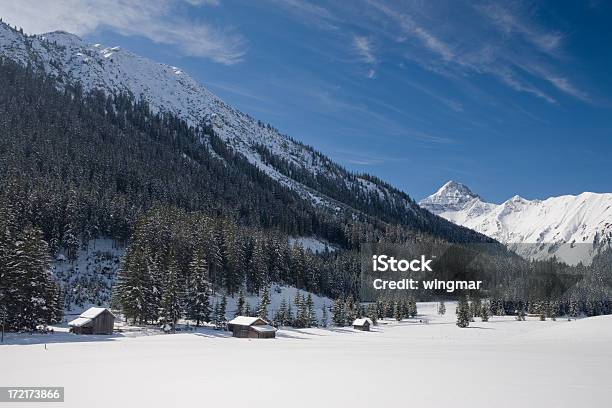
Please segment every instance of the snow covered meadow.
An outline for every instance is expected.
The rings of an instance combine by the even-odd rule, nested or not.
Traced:
[[[518,323],[513,317],[492,317],[489,322],[474,322],[466,330],[455,326],[454,305],[448,304],[446,316],[435,315],[436,303],[419,304],[419,317],[401,322],[383,321],[370,332],[355,331],[351,328],[307,329],[281,329],[274,340],[253,340],[228,337],[228,333],[207,329],[170,335],[119,334],[111,336],[79,336],[57,332],[52,335],[11,335],[0,349],[0,383],[9,386],[65,386],[65,407],[222,405],[231,406],[242,400],[252,406],[326,407],[331,406],[369,407],[396,404],[423,407],[453,406],[458,407],[609,407],[609,381],[612,376],[612,315],[573,320],[541,321],[534,317]]]

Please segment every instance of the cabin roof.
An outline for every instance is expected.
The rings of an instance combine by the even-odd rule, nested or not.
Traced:
[[[109,309],[100,307],[92,307],[87,310],[82,313],[81,313],[80,317],[92,319],[96,318],[98,316],[105,311],[107,311],[112,314],[114,318],[115,317]]]
[[[231,320],[228,324],[240,326],[251,326],[255,324],[256,323],[260,322],[259,326],[260,325],[267,325],[266,321],[258,317],[240,316],[238,316]]]
[[[369,325],[373,325],[373,323],[371,319],[367,318],[358,318],[360,319],[356,319],[353,323],[353,326],[363,326],[367,323]]]
[[[278,330],[272,326],[268,325],[255,325],[250,327],[257,332],[275,332]]]
[[[74,327],[84,327],[92,323],[93,321],[91,318],[79,317],[69,322],[68,325]]]

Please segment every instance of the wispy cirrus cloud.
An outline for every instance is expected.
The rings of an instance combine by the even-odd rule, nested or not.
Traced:
[[[544,52],[551,53],[558,51],[564,37],[563,33],[553,30],[545,30],[530,22],[528,18],[527,13],[520,8],[520,3],[515,3],[503,4],[496,2],[491,3],[477,4],[473,7],[491,22],[494,27],[503,33],[508,35],[517,34],[521,36],[527,41],[535,46],[540,50]]]
[[[355,52],[360,56],[363,62],[370,64],[376,63],[376,58],[374,54],[372,43],[370,38],[363,36],[353,36],[353,44]]]
[[[304,22],[332,23],[336,31],[350,31],[339,37],[341,41],[350,41],[350,50],[360,56],[360,62],[370,64],[368,76],[374,77],[377,58],[371,46],[375,41],[385,48],[384,39],[397,45],[392,50],[427,69],[450,79],[465,81],[470,76],[476,77],[486,75],[495,78],[502,84],[518,92],[529,94],[551,104],[559,104],[559,99],[555,92],[586,102],[592,102],[592,97],[567,75],[563,75],[558,68],[559,62],[565,58],[563,47],[566,35],[562,31],[545,27],[536,21],[532,8],[522,2],[504,3],[485,0],[469,4],[452,2],[443,5],[424,2],[398,2],[387,0],[362,0],[347,6],[340,6],[336,3],[319,3],[315,6],[302,0],[271,0],[290,10]],[[359,28],[360,35],[349,34],[355,28]],[[441,101],[455,111],[460,106],[447,104]]]
[[[85,0],[64,0],[48,1],[26,0],[18,2],[2,0],[2,15],[5,20],[23,27],[26,32],[34,34],[62,29],[78,35],[85,35],[102,28],[109,28],[123,35],[144,37],[156,43],[172,45],[185,55],[204,57],[221,64],[230,65],[242,61],[246,52],[246,40],[231,27],[219,27],[204,21],[192,19],[179,11],[184,7],[203,7],[220,5],[218,0],[162,0],[155,2],[143,0],[109,0],[105,1]]]
[[[375,66],[377,62],[377,58],[375,54],[373,45],[372,41],[369,37],[356,35],[353,38],[353,48],[354,52],[358,55],[361,61],[369,66],[366,74],[367,78],[371,79],[375,78],[376,74]]]
[[[466,75],[488,75],[496,78],[503,84],[516,91],[530,94],[552,104],[558,104],[558,100],[545,85],[550,85],[558,92],[585,102],[591,102],[590,95],[574,83],[567,75],[563,75],[555,68],[564,57],[563,46],[564,34],[558,30],[550,30],[534,22],[530,11],[522,8],[522,3],[480,2],[468,6],[452,3],[453,19],[444,16],[440,17],[442,7],[433,7],[427,3],[402,3],[401,7],[394,3],[378,0],[365,0],[370,7],[379,13],[379,22],[392,22],[381,33],[401,44],[405,44],[404,51],[407,57],[429,70],[448,77],[465,80]]]
[[[307,0],[267,0],[271,3],[277,6],[278,8],[287,12],[294,18],[301,23],[317,27],[328,30],[338,30],[338,23],[339,21],[336,15],[327,8],[313,3]]]

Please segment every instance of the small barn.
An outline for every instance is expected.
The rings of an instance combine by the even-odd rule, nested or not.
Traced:
[[[80,315],[79,317],[69,322],[70,331],[76,334],[112,334],[113,331],[115,315],[108,309],[99,307],[91,307]]]
[[[360,318],[353,321],[353,328],[357,330],[366,331],[370,331],[370,328],[373,324],[372,320],[368,318]]]
[[[276,329],[263,319],[257,317],[237,316],[228,323],[228,330],[232,332],[233,337],[248,338],[275,338]]]

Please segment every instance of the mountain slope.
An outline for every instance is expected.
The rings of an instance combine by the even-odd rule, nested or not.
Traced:
[[[610,244],[612,240],[612,193],[601,194],[586,192],[576,196],[568,195],[549,198],[545,200],[528,200],[515,196],[501,204],[487,203],[467,187],[459,183],[449,181],[434,194],[420,201],[421,206],[455,223],[475,230],[489,236],[514,248],[523,255],[538,258],[545,258],[554,255],[561,259],[574,264],[579,261],[588,262],[599,249]]]
[[[100,90],[108,95],[127,94],[137,100],[146,102],[152,111],[172,113],[194,127],[210,127],[227,146],[283,186],[295,191],[304,200],[333,214],[342,213],[361,220],[364,214],[389,223],[400,224],[454,241],[483,241],[487,238],[466,229],[456,227],[422,209],[406,194],[373,177],[354,175],[311,148],[295,141],[271,127],[230,106],[178,68],[154,62],[117,47],[105,47],[99,44],[87,44],[75,35],[60,31],[34,36],[28,36],[0,22],[0,55],[25,66],[29,65],[54,78],[61,84],[80,85],[85,92]],[[212,142],[204,132],[201,141],[207,146]]]

